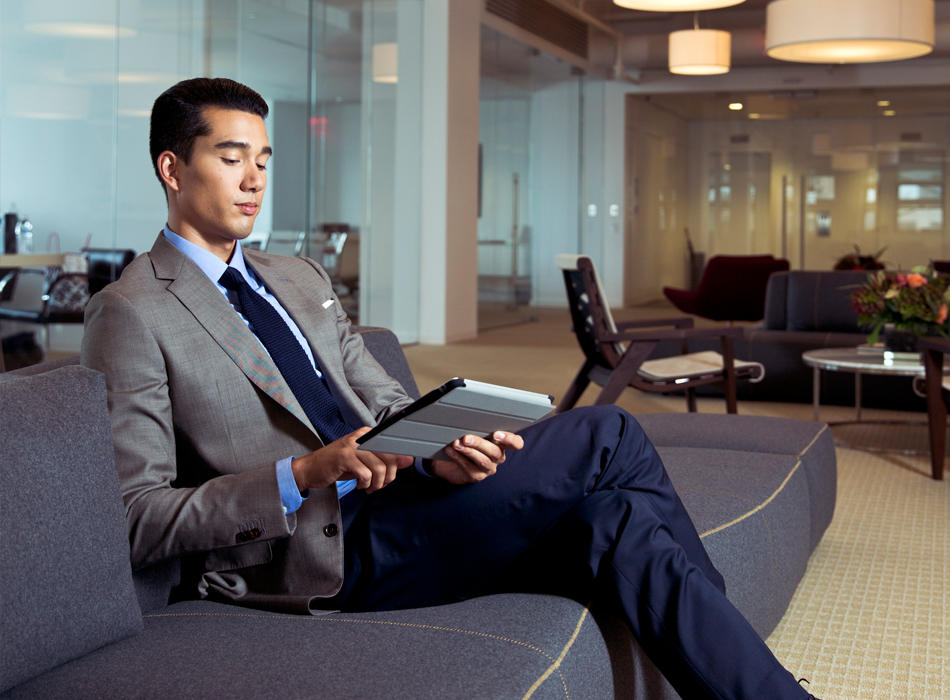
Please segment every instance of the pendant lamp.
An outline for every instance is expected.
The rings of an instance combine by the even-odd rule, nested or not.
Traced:
[[[901,60],[925,55],[933,50],[935,38],[935,15],[934,0],[775,0],[767,6],[766,53],[773,58],[788,61],[810,63],[856,63]]]
[[[710,75],[728,73],[731,65],[731,34],[726,31],[698,28],[698,12],[694,19],[694,29],[670,32],[668,46],[668,65],[671,73],[686,75]]]
[[[614,0],[616,5],[629,9],[648,11],[665,12],[696,11],[721,8],[741,4],[745,0]]]

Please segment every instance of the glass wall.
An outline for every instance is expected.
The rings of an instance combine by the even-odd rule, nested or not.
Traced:
[[[419,182],[413,179],[413,152],[419,157],[422,0],[117,0],[5,0],[0,7],[0,210],[32,221],[35,251],[77,252],[86,247],[149,250],[166,220],[165,200],[151,165],[148,150],[148,119],[152,102],[163,90],[181,79],[197,76],[229,77],[260,91],[271,109],[267,124],[275,154],[270,163],[268,190],[250,242],[273,252],[306,254],[325,264],[349,312],[357,317],[392,284],[394,255],[409,280],[418,277],[418,257],[408,245],[396,246],[402,207],[418,210]],[[78,329],[54,329],[53,350],[76,351]],[[409,314],[396,330],[405,342],[416,340],[418,319]],[[20,331],[16,324],[3,323],[3,336]],[[410,174],[400,187],[396,171]]]
[[[950,199],[946,185],[947,155],[950,150],[950,116],[912,117],[896,116],[864,119],[787,119],[770,121],[708,122],[695,125],[691,141],[697,158],[707,158],[697,211],[704,245],[709,255],[771,253],[789,258],[793,268],[831,269],[836,259],[858,246],[864,254],[886,249],[882,257],[890,268],[907,268],[950,257],[950,226],[946,220]]]
[[[484,328],[531,319],[529,306],[537,302],[538,275],[553,267],[554,252],[577,252],[579,230],[579,201],[581,157],[581,119],[583,79],[573,67],[484,26],[481,46],[478,258],[479,286],[479,328]],[[568,249],[548,250],[546,243],[566,238],[572,242]]]

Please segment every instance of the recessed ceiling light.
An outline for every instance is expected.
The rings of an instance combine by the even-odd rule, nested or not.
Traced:
[[[750,113],[748,116],[749,119],[758,119],[762,116],[758,113]]]
[[[729,109],[733,111],[738,111],[743,109],[743,104],[740,102],[734,102],[729,104]]]
[[[896,112],[893,110],[885,110],[883,113],[884,116],[895,116]]]
[[[889,100],[880,100],[878,101],[877,102],[877,106],[882,107],[889,107],[891,103]]]
[[[625,8],[646,11],[668,12],[691,11],[714,9],[741,4],[745,0],[614,0],[615,4]]]

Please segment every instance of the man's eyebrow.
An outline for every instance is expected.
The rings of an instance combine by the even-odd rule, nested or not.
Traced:
[[[225,141],[217,143],[214,147],[217,149],[228,149],[235,148],[247,151],[250,150],[250,146],[247,142],[233,141]],[[262,154],[272,155],[273,151],[270,146],[266,146],[261,151]]]

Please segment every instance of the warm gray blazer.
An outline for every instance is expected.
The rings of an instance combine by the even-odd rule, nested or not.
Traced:
[[[138,569],[170,557],[182,557],[184,585],[201,596],[224,596],[238,603],[278,610],[306,611],[311,598],[332,596],[341,586],[343,571],[343,537],[324,534],[328,524],[342,530],[336,488],[315,489],[296,513],[284,515],[276,478],[275,461],[319,449],[322,443],[276,366],[218,289],[191,260],[160,235],[150,252],[131,262],[119,280],[92,297],[86,312],[81,363],[106,375],[116,462],[127,512],[133,569]],[[359,335],[349,333],[349,324],[325,272],[313,261],[245,250],[246,259],[299,326],[314,353],[336,399],[352,425],[372,425],[411,401],[365,349]]]

